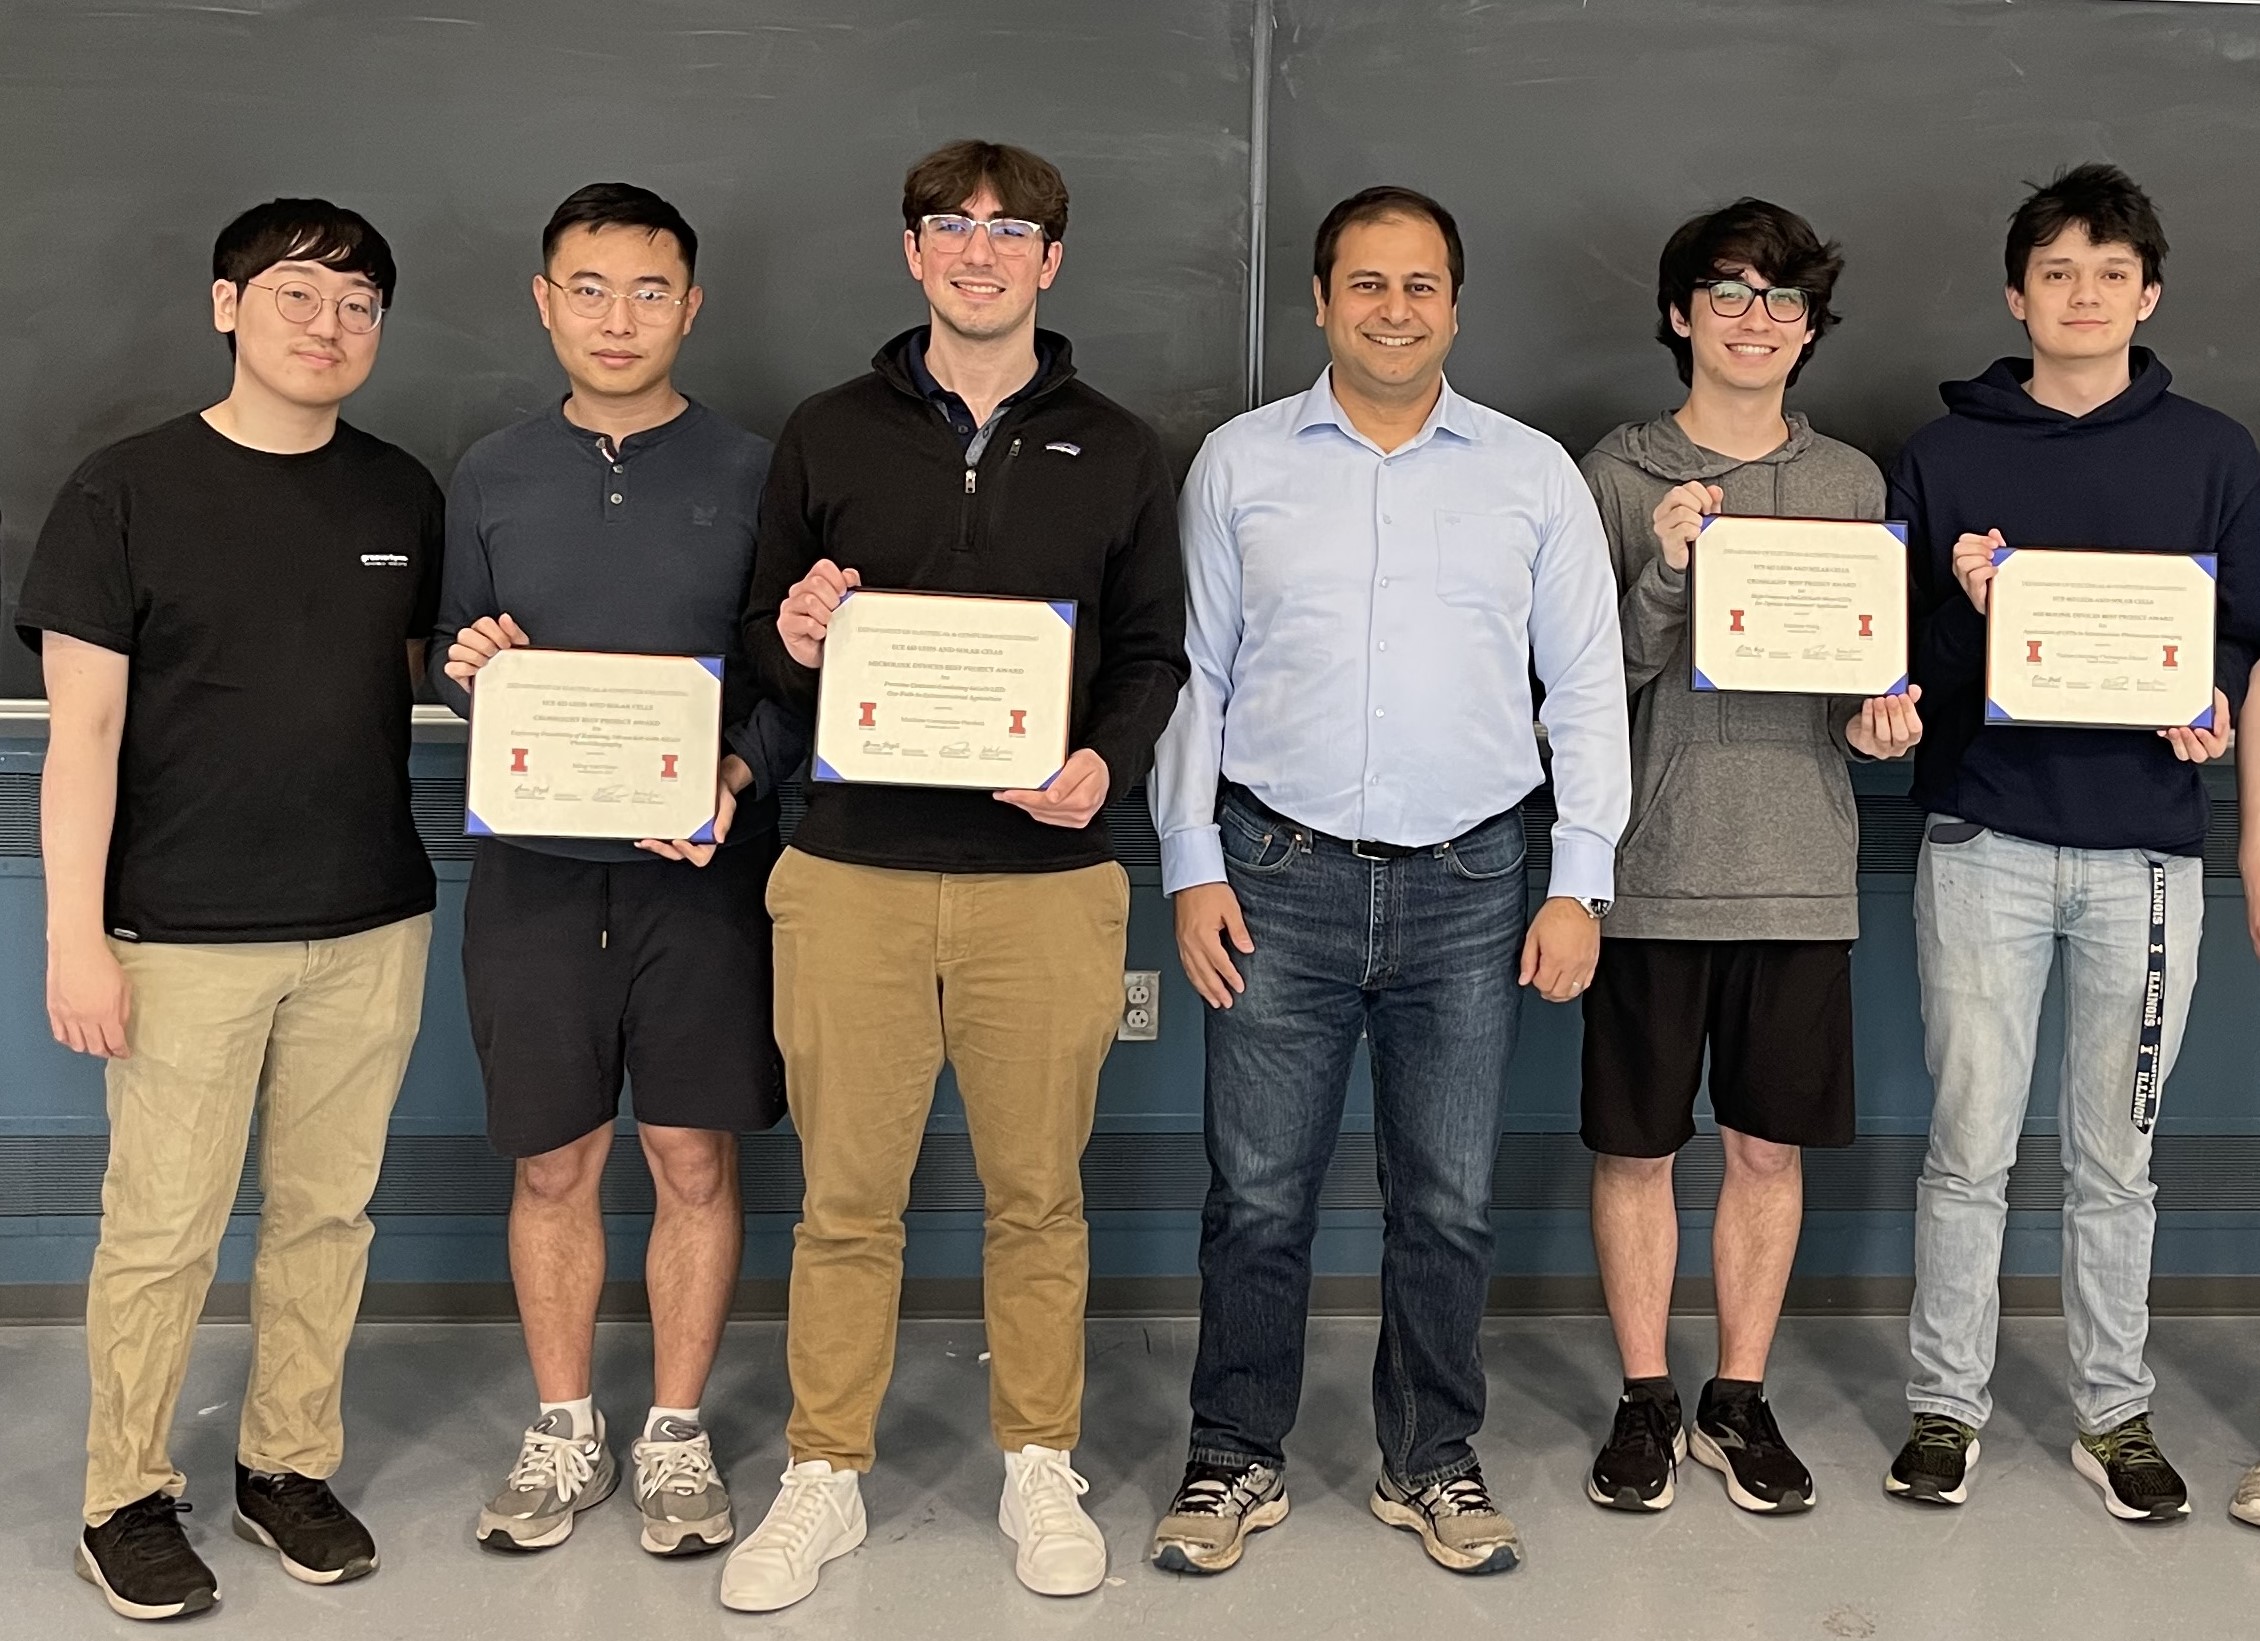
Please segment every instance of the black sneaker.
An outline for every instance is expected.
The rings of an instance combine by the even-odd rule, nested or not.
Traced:
[[[1883,1480],[1886,1494],[1913,1502],[1958,1506],[1968,1498],[1968,1477],[1978,1463],[1981,1448],[1974,1428],[1941,1414],[1924,1412],[1913,1416],[1910,1434]]]
[[[326,1482],[290,1473],[271,1475],[251,1471],[239,1462],[236,1467],[236,1510],[233,1529],[238,1537],[278,1552],[285,1573],[304,1583],[323,1585],[358,1579],[376,1570],[379,1556],[369,1531],[338,1500]]]
[[[2186,1518],[2190,1511],[2185,1483],[2163,1454],[2153,1435],[2147,1414],[2140,1414],[2101,1435],[2081,1435],[2071,1450],[2075,1469],[2099,1488],[2108,1512],[2122,1520],[2163,1523]]]
[[[1721,1393],[1719,1379],[1707,1383],[1700,1397],[1689,1449],[1698,1462],[1722,1474],[1730,1501],[1744,1510],[1762,1513],[1795,1513],[1810,1509],[1816,1499],[1811,1475],[1786,1442],[1761,1391],[1754,1386]]]
[[[1491,1500],[1479,1468],[1418,1489],[1396,1482],[1384,1472],[1368,1502],[1373,1513],[1380,1521],[1419,1534],[1429,1558],[1452,1571],[1470,1574],[1492,1574],[1512,1570],[1520,1561],[1522,1546],[1516,1528]]]
[[[1189,1462],[1172,1504],[1156,1529],[1152,1560],[1163,1571],[1206,1574],[1226,1571],[1239,1561],[1248,1535],[1284,1521],[1289,1509],[1282,1471],[1261,1462],[1235,1466]]]
[[[96,1586],[115,1613],[134,1620],[164,1620],[208,1610],[220,1600],[215,1576],[190,1545],[176,1517],[193,1507],[159,1491],[119,1509],[103,1525],[85,1527],[75,1552],[78,1575]]]
[[[1633,1511],[1661,1511],[1674,1502],[1676,1467],[1687,1458],[1688,1445],[1677,1396],[1666,1387],[1652,1390],[1643,1387],[1629,1390],[1620,1397],[1610,1435],[1591,1468],[1587,1489],[1590,1499],[1605,1507]]]

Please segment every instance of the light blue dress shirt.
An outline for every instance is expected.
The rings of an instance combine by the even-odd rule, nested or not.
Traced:
[[[1556,804],[1550,895],[1611,899],[1615,847],[1630,805],[1628,736],[1615,581],[1595,504],[1572,460],[1555,440],[1444,388],[1418,436],[1387,454],[1353,427],[1323,374],[1308,392],[1241,415],[1210,434],[1189,472],[1180,501],[1192,674],[1159,746],[1148,796],[1161,841],[1166,891],[1226,879],[1214,811],[1220,778],[1241,784],[1278,812],[1334,837],[1420,846],[1443,842],[1516,805],[1545,777],[1533,723],[1531,667],[1543,682]]]

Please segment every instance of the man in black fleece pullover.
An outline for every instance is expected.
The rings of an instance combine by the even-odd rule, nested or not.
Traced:
[[[1895,1497],[1961,1504],[1990,1405],[2007,1178],[2027,1104],[2042,996],[2060,953],[2066,1018],[2060,1121],[2065,1159],[2063,1289],[2078,1432],[2072,1460],[2119,1519],[2172,1520],[2188,1513],[2186,1489],[2149,1429],[2152,1377],[2143,1360],[2153,1231],[2150,1134],[2195,984],[2207,805],[2197,764],[2222,753],[2260,643],[2260,451],[2237,422],[2171,393],[2166,367],[2130,339],[2158,302],[2165,241],[2150,200],[2121,171],[2090,164],[2031,195],[2012,219],[2007,251],[2008,304],[2031,338],[2033,358],[1999,360],[1983,377],[1941,389],[1950,413],[1909,440],[1890,479],[1889,514],[1909,521],[1917,632],[1914,670],[1930,732],[1918,750],[1914,794],[1929,815],[1913,907],[1934,1118],[1918,1191],[1910,1436],[1885,1481]],[[1986,617],[1994,550],[2000,546],[2200,552],[2219,556],[2215,712],[2211,730],[2071,729],[1983,723]]]
[[[2033,361],[2004,357],[1976,379],[1941,384],[1949,414],[1918,431],[1905,446],[1890,481],[1889,516],[1910,521],[1918,630],[1915,676],[1923,683],[1929,734],[1917,751],[1913,796],[1927,809],[2034,841],[2088,849],[2148,848],[2184,857],[2202,854],[2208,807],[2200,771],[2164,736],[2114,729],[1982,728],[1986,619],[1954,577],[1953,550],[1959,535],[1998,529],[2009,546],[2167,550],[2220,556],[2216,683],[2233,709],[2241,703],[2260,642],[2260,452],[2241,423],[2170,391],[2171,375],[2149,348],[2133,347],[2125,390],[2083,416],[2048,407],[2029,392]]]
[[[1000,1526],[1017,1543],[1017,1576],[1042,1594],[1080,1595],[1104,1580],[1105,1542],[1076,1500],[1088,1248],[1078,1167],[1119,1013],[1129,888],[1097,815],[1144,774],[1188,672],[1173,488],[1157,439],[1140,421],[1076,379],[1066,339],[1035,328],[1036,298],[1058,272],[1068,197],[1057,169],[1024,149],[961,141],[928,156],[905,179],[905,255],[928,300],[931,322],[886,344],[870,373],[806,401],[785,424],[765,493],[747,639],[765,692],[812,716],[829,616],[851,585],[1077,602],[1069,760],[1046,790],[997,793],[812,782],[809,811],[773,876],[778,1032],[808,1188],[793,1264],[788,1359],[794,1394],[785,1491],[724,1572],[725,1605],[771,1611],[811,1594],[822,1563],[862,1541],[858,1475],[872,1464],[875,1423],[892,1361],[908,1190],[940,1064],[953,1064],[986,1197],[984,1276],[992,1429],[1005,1457]]]

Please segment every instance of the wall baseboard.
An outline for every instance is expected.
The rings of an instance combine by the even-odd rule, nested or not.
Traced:
[[[514,1322],[517,1312],[509,1284],[488,1282],[370,1283],[360,1313],[364,1322]],[[1912,1295],[1912,1278],[1899,1276],[1793,1278],[1784,1308],[1789,1315],[1905,1315]],[[1487,1309],[1501,1316],[1600,1315],[1605,1309],[1597,1277],[1516,1275],[1493,1278]],[[2224,1316],[2260,1315],[2260,1275],[2156,1276],[2151,1283],[2151,1310],[2155,1315]],[[1089,1314],[1094,1317],[1190,1317],[1198,1315],[1199,1285],[1197,1277],[1097,1277],[1091,1284]],[[84,1319],[84,1284],[0,1284],[0,1324],[68,1324]],[[903,1284],[903,1315],[915,1318],[974,1319],[982,1315],[979,1278],[911,1278]],[[1379,1314],[1379,1278],[1364,1276],[1319,1276],[1313,1281],[1313,1315],[1371,1317]],[[2000,1280],[2004,1315],[2059,1315],[2060,1283],[2054,1276],[2009,1276]],[[786,1314],[788,1284],[781,1278],[741,1282],[731,1316],[737,1320],[777,1320]],[[638,1321],[647,1314],[643,1286],[637,1282],[607,1282],[600,1303],[601,1319]],[[212,1323],[242,1322],[248,1316],[246,1286],[240,1282],[214,1284],[203,1318]],[[1674,1313],[1707,1314],[1714,1308],[1712,1280],[1688,1276],[1675,1285]]]

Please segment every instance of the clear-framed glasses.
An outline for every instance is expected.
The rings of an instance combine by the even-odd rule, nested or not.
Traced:
[[[372,291],[350,291],[336,299],[324,298],[314,286],[301,281],[287,281],[273,286],[246,280],[247,287],[271,291],[278,312],[285,321],[294,325],[307,325],[315,321],[326,306],[335,306],[340,328],[353,334],[366,334],[374,331],[382,321],[383,308],[380,296]]]
[[[604,284],[591,280],[557,281],[544,273],[542,277],[561,294],[568,310],[581,318],[596,319],[606,317],[618,302],[625,299],[637,324],[663,325],[672,322],[686,302],[687,297],[652,288],[640,288],[617,292]]]
[[[960,213],[925,214],[920,220],[922,230],[931,237],[935,249],[953,252],[964,251],[971,243],[976,229],[986,228],[993,251],[999,256],[1022,256],[1035,254],[1043,246],[1045,235],[1042,225],[1026,219],[999,217],[981,221]]]
[[[1720,279],[1704,283],[1696,287],[1705,291],[1712,311],[1718,317],[1730,319],[1743,317],[1761,294],[1768,317],[1779,323],[1794,323],[1806,319],[1809,309],[1808,292],[1796,287],[1774,286],[1760,291],[1746,281],[1737,279]]]

